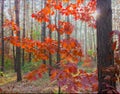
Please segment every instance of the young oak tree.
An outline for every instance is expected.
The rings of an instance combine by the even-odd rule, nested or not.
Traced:
[[[85,85],[91,84],[92,90],[93,90],[98,87],[95,85],[96,80],[96,75],[90,74],[88,74],[82,70],[81,70],[77,68],[77,63],[80,57],[82,57],[82,53],[80,44],[74,39],[72,38],[60,40],[53,40],[49,38],[46,38],[44,42],[37,41],[26,38],[21,42],[19,40],[19,44],[18,46],[18,41],[16,42],[14,37],[11,37],[9,41],[13,44],[19,47],[24,48],[26,51],[34,53],[37,59],[48,60],[49,54],[50,53],[53,55],[55,55],[57,51],[60,52],[57,54],[60,54],[61,58],[56,61],[60,64],[59,68],[53,67],[52,71],[51,72],[51,79],[54,80],[58,80],[58,86],[61,87],[66,86],[69,93],[71,90],[75,92],[79,91],[79,89],[84,88],[89,88]],[[112,23],[111,22],[110,18],[105,16],[111,12],[110,7],[110,2],[106,0],[105,2],[97,0],[99,1],[97,5],[100,10],[101,8],[100,12],[102,13],[97,20],[97,24],[98,34],[99,35],[102,34],[102,39],[98,36],[98,62],[99,80],[101,83],[99,84],[101,87],[102,83],[101,85],[102,82],[104,82],[111,85],[111,81],[109,82],[105,81],[104,77],[106,76],[105,72],[102,72],[102,68],[107,67],[112,64],[114,63],[110,61],[113,60],[113,54],[112,52],[108,52],[113,50],[110,49],[111,45],[109,41],[109,32],[113,30],[110,29],[112,25],[110,24],[110,28],[109,27],[108,23],[110,23]],[[77,0],[77,4],[71,4],[69,5],[65,8],[62,7],[61,2],[57,3],[52,0],[47,0],[47,6],[40,11],[36,13],[32,14],[32,17],[39,22],[49,22],[49,15],[53,13],[52,9],[60,10],[59,11],[59,13],[67,16],[70,15],[74,16],[77,21],[79,19],[88,23],[88,25],[95,27],[95,25],[91,23],[91,20],[95,21],[91,15],[95,10],[96,0],[91,0],[88,4],[86,8],[86,6],[81,9],[78,9],[78,11],[75,11],[77,7],[79,7],[84,0]],[[73,26],[69,22],[59,21],[58,26],[54,24],[49,25],[48,27],[52,32],[55,31],[59,32],[60,36],[64,34],[68,34],[69,35],[71,34],[73,30]],[[36,77],[42,77],[42,75],[49,67],[48,65],[42,64],[39,68],[39,69],[33,71],[29,74],[27,76],[28,79],[36,79]],[[104,23],[106,27],[105,27],[103,25],[103,20],[101,19],[108,20]],[[99,92],[103,92],[101,91],[106,88],[106,87],[99,89]],[[102,4],[108,8],[102,7],[98,4]],[[70,0],[63,0],[64,2],[68,2]],[[104,48],[100,50],[101,44]],[[44,50],[49,53],[44,54]],[[107,2],[109,2],[108,6],[106,6]],[[104,35],[103,33],[101,30],[104,30]],[[111,74],[110,77],[111,75],[113,76],[115,74]],[[103,41],[104,37],[106,39]],[[58,48],[61,49],[58,51]],[[13,43],[13,39],[15,42]],[[107,28],[109,28],[109,29],[105,29]],[[103,50],[104,49],[108,51]],[[78,58],[74,58],[77,57],[79,57]],[[107,62],[109,63],[104,63]]]

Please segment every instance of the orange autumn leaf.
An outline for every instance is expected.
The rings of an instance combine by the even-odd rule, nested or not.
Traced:
[[[64,72],[69,73],[70,73],[69,69],[67,67],[66,69],[65,67]]]
[[[51,9],[49,7],[45,7],[44,12],[46,14],[50,14],[51,13]]]
[[[65,33],[69,35],[73,32],[73,25],[71,23],[67,22],[63,22],[63,26],[64,32]]]
[[[62,4],[60,2],[59,4],[54,6],[55,9],[58,10],[62,9]]]
[[[37,74],[37,70],[33,70],[33,71],[27,74],[24,78],[28,79],[29,80],[33,80],[36,74]]]
[[[51,73],[50,79],[51,77],[51,79],[55,79],[57,75],[58,71],[57,73],[57,70],[52,70]]]
[[[52,24],[50,24],[47,26],[52,32],[56,30],[56,25]]]
[[[98,91],[98,84],[95,83],[95,85],[93,82],[92,87],[92,91]]]
[[[84,1],[85,0],[77,0],[77,3],[82,4]]]
[[[41,64],[39,68],[39,72],[42,73],[46,72],[47,71],[47,67],[46,64]]]
[[[51,11],[51,15],[54,15],[56,13],[53,11]]]
[[[47,3],[51,3],[52,0],[47,0]]]
[[[71,0],[63,0],[61,1],[66,3],[70,1]]]
[[[19,28],[14,21],[9,21],[11,20],[6,19],[3,25],[3,27],[10,27],[10,29],[11,29],[15,32],[13,33],[17,33],[20,29]]]

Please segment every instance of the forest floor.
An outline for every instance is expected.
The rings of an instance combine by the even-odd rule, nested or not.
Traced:
[[[34,81],[32,81],[32,82],[25,79],[22,79],[24,80],[20,82],[16,82],[16,77],[13,77],[10,82],[10,77],[9,80],[8,78],[9,82],[5,84],[0,86],[0,92],[5,93],[11,93],[9,94],[14,93],[18,93],[16,94],[21,93],[49,93],[47,92],[51,93],[55,93],[56,94],[58,89],[57,84],[56,86],[56,82],[51,82],[47,79],[43,79],[45,80],[41,79]],[[117,85],[118,91],[120,88],[120,84],[118,87]],[[88,92],[87,94],[89,94]]]
[[[4,93],[49,93],[47,92],[52,93],[57,93],[58,89],[56,82],[57,81],[51,82],[49,79],[49,78],[48,74],[44,75],[43,78],[33,81],[29,81],[25,79],[24,80],[24,76],[23,76],[23,80],[20,82],[16,82],[16,74],[14,73],[9,74],[11,73],[7,74],[6,74],[2,76],[0,76],[0,94],[1,92]],[[117,84],[117,88],[120,93],[120,84]]]
[[[55,81],[54,82],[50,82],[48,77],[44,77],[41,79],[39,79],[35,81],[29,81],[23,78],[24,79],[20,82],[16,82],[16,77],[17,76],[13,75],[10,77],[1,77],[0,80],[0,93],[2,90],[2,93],[45,93],[50,92],[48,93],[52,92],[50,93],[55,92],[56,92],[58,88]]]

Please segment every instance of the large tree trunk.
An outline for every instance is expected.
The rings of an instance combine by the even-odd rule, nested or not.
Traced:
[[[20,47],[16,47],[16,62],[17,66],[16,64],[17,70],[17,81],[21,81],[22,80],[21,73],[21,51]],[[19,25],[19,14],[20,4],[20,0],[15,0],[15,9],[16,19],[16,23],[18,27]],[[20,41],[20,30],[19,32],[18,30],[17,35]]]
[[[112,30],[112,15],[111,4],[111,0],[97,0],[97,10],[99,13],[98,17],[97,18],[97,57],[98,69],[98,73],[99,89],[99,93],[100,93],[107,88],[103,86],[106,86],[102,84],[105,83],[110,85],[114,87],[115,87],[115,82],[111,81],[106,81],[104,78],[109,74],[104,74],[106,73],[101,70],[104,68],[106,68],[110,66],[110,65],[114,65],[114,56],[113,52],[111,48],[112,42],[110,38],[110,33]],[[109,75],[111,78],[115,75],[111,73]]]
[[[2,3],[1,8],[1,54],[2,52],[1,61],[1,71],[4,71],[4,30],[3,26],[4,16],[4,0],[2,0],[2,1],[1,5]]]

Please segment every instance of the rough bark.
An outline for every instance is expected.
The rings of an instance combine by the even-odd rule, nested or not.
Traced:
[[[111,48],[112,42],[110,38],[110,33],[112,30],[112,13],[111,4],[111,0],[97,0],[97,10],[99,13],[98,17],[97,18],[97,57],[98,69],[98,73],[99,89],[99,93],[100,93],[105,89],[107,88],[105,87],[104,87],[103,83],[109,84],[110,85],[114,87],[115,87],[115,82],[107,81],[105,81],[104,77],[108,74],[105,74],[102,70],[102,68],[107,67],[111,66],[109,65],[114,65],[114,59],[113,55],[114,56],[113,52]],[[114,76],[114,74],[110,73],[112,74],[109,74],[112,79],[112,76]]]
[[[16,47],[16,60],[17,74],[17,81],[21,81],[22,80],[21,73],[21,51],[20,47]],[[15,9],[16,19],[16,23],[18,27],[19,25],[19,14],[20,4],[20,0],[15,0]],[[20,41],[20,30],[19,32],[18,30],[17,35]]]

